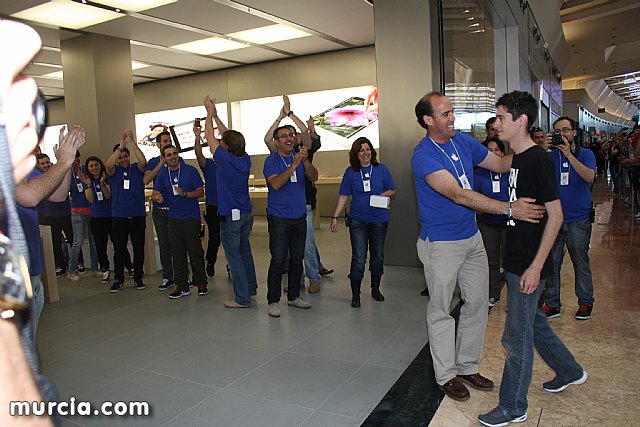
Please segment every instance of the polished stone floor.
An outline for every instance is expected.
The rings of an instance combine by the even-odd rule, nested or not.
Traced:
[[[233,297],[230,282],[224,272],[209,280],[210,295],[170,300],[167,293],[155,290],[161,276],[145,276],[146,290],[136,291],[130,279],[121,293],[109,295],[107,286],[87,274],[76,284],[61,279],[61,302],[44,307],[37,339],[45,373],[56,382],[64,399],[71,396],[97,404],[106,401],[148,401],[153,409],[150,417],[67,417],[62,425],[270,426],[321,426],[394,425],[475,426],[477,414],[496,406],[498,392],[472,392],[470,401],[459,403],[446,398],[436,389],[426,340],[422,269],[386,266],[382,289],[387,301],[378,304],[365,293],[361,310],[349,308],[348,273],[350,250],[347,231],[342,227],[337,235],[329,232],[326,220],[316,235],[324,264],[337,271],[323,280],[320,294],[302,296],[315,305],[308,311],[283,306],[281,319],[267,317],[265,284],[268,255],[266,222],[258,217],[251,237],[260,287],[251,309],[224,309],[222,302]],[[554,395],[543,391],[540,384],[553,376],[537,357],[529,397],[529,421],[519,425],[540,426],[588,425],[619,426],[637,424],[640,378],[638,374],[640,325],[635,316],[640,308],[639,227],[623,203],[609,195],[606,183],[600,181],[593,190],[598,209],[591,252],[596,298],[593,319],[580,322],[574,320],[573,272],[568,258],[563,269],[563,314],[551,323],[589,373],[589,382]],[[481,372],[499,382],[505,357],[500,341],[506,313],[499,304],[489,317]],[[222,249],[216,268],[222,273],[225,263]]]

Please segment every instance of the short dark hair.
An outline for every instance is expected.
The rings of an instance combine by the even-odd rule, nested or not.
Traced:
[[[499,150],[503,153],[505,153],[505,146],[503,142],[500,139],[496,137],[492,137],[482,142],[483,145],[488,148],[488,144],[491,142],[495,142],[496,143]]]
[[[512,91],[501,96],[495,104],[496,107],[501,106],[512,115],[513,122],[523,114],[527,117],[527,132],[532,127],[533,123],[537,116],[538,110],[537,102],[529,92],[519,91]]]
[[[423,117],[426,115],[432,117],[433,117],[433,108],[431,104],[431,97],[440,97],[444,96],[441,92],[433,91],[423,96],[418,102],[415,107],[415,112],[418,122],[424,129],[428,130],[428,125],[424,121]]]
[[[165,151],[168,149],[173,148],[177,150],[178,149],[174,146],[170,144],[169,145],[165,145],[165,146],[161,148],[161,156],[164,157],[165,155]]]
[[[560,121],[565,120],[569,122],[572,130],[576,130],[576,122],[572,118],[565,116],[563,116],[554,121],[553,126],[555,129],[555,125]]]
[[[379,163],[377,160],[377,153],[372,144],[370,140],[365,137],[359,137],[353,143],[349,153],[349,160],[350,164],[355,171],[360,171],[361,167],[358,157],[359,152],[363,144],[368,144],[370,148],[371,152],[371,164],[376,167]]]
[[[165,130],[157,135],[155,139],[155,142],[159,144],[163,135],[168,135],[170,138],[171,140],[171,134],[169,132]]]
[[[494,124],[497,119],[495,116],[490,118],[486,121],[485,126],[486,130],[488,131],[493,124]]]
[[[113,148],[112,152],[119,150],[120,146],[120,144],[116,144]],[[126,154],[130,155],[128,148],[124,147],[122,150],[122,151],[128,153]]]
[[[232,130],[228,130],[223,133],[222,137],[222,141],[224,141],[228,148],[228,151],[238,157],[242,157],[245,153],[245,140],[243,135],[239,132]]]
[[[284,125],[276,128],[273,132],[273,139],[276,140],[277,140],[277,136],[279,131],[283,129],[290,129],[294,134],[295,136],[297,133],[297,131],[295,127],[291,125]]]
[[[48,155],[44,153],[41,153],[36,155],[36,160],[39,160],[45,158],[50,159]]]
[[[89,174],[88,165],[90,161],[96,161],[100,166],[100,176],[101,174],[106,172],[106,168],[103,163],[101,159],[96,156],[89,156],[85,161],[85,169]]]
[[[81,156],[80,152],[81,151],[77,150],[75,156],[77,158]]]
[[[545,131],[541,128],[539,127],[535,127],[535,126],[530,129],[530,133],[531,135],[536,132],[543,132]]]

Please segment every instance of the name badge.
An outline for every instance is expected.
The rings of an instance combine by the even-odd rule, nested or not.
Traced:
[[[290,180],[292,183],[296,183],[297,181],[297,176],[296,171],[294,171],[291,176]]]
[[[371,190],[371,184],[370,180],[367,180],[363,181],[363,191],[366,192],[370,192]]]
[[[493,193],[499,193],[500,191],[500,181],[492,181],[492,187]]]
[[[463,175],[459,177],[459,179],[463,189],[471,190],[471,187],[469,182],[466,176],[466,174],[463,174]]]
[[[179,195],[178,190],[177,191],[178,187],[178,186],[179,185],[176,184],[172,185],[173,193],[173,195]]]
[[[83,192],[83,185],[84,184],[80,183],[75,184],[77,185],[77,188],[78,192],[81,192],[79,193]]]
[[[560,183],[560,185],[565,186],[569,185],[569,172],[561,172]]]
[[[240,220],[240,210],[238,209],[232,209],[231,212],[231,217],[232,221],[236,221]]]
[[[103,201],[103,194],[100,190],[99,192],[96,192],[96,196],[98,201]]]
[[[126,179],[128,180],[123,180],[123,189],[125,190],[129,190],[130,188],[130,180]]]

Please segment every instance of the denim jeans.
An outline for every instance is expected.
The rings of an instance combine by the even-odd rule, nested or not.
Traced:
[[[234,288],[235,300],[238,304],[250,306],[251,302],[250,296],[257,294],[257,282],[254,262],[251,249],[250,240],[250,235],[252,228],[254,219],[252,214],[241,214],[239,221],[232,221],[230,216],[220,223],[220,235],[231,275]]]
[[[553,275],[545,291],[545,302],[550,306],[556,308],[561,308],[560,294],[561,286],[561,268],[564,256],[563,249],[566,243],[567,248],[572,261],[575,273],[575,291],[579,304],[594,304],[594,296],[592,276],[589,255],[589,246],[591,235],[591,223],[589,218],[585,219],[577,222],[563,224],[551,252],[553,264]]]
[[[84,235],[85,227],[89,218],[89,215],[73,212],[71,214],[71,221],[73,232],[73,241],[69,258],[68,273],[77,273],[78,271],[79,255],[81,251],[84,240]]]
[[[289,252],[289,264],[287,300],[292,301],[298,298],[300,294],[300,284],[302,276],[302,266],[305,248],[306,222],[306,215],[296,219],[286,219],[268,215],[269,245],[271,259],[268,271],[267,284],[268,288],[267,297],[269,304],[279,302],[281,295],[281,283],[285,258]]]
[[[304,260],[304,270],[309,281],[318,282],[320,281],[320,276],[319,257],[316,246],[313,222],[314,212],[312,209],[311,205],[306,205],[306,234]],[[301,278],[301,283],[304,283],[304,277]]]
[[[153,209],[152,216],[156,232],[162,269],[163,279],[170,280],[174,280],[174,274],[172,260],[172,252],[171,241],[169,237],[168,226],[168,217],[169,211],[162,209]]]
[[[373,276],[382,276],[383,272],[383,252],[386,233],[388,226],[388,222],[366,222],[351,218],[349,225],[349,230],[352,249],[352,257],[349,278],[355,280],[359,280],[363,279],[368,247],[370,254],[369,265],[369,270]]]
[[[576,361],[571,353],[549,325],[546,314],[537,308],[537,303],[544,286],[543,279],[535,292],[529,295],[520,292],[520,276],[507,272],[506,276],[508,285],[508,313],[502,340],[502,345],[508,353],[505,362],[499,396],[499,406],[514,417],[522,416],[527,410],[527,393],[531,381],[535,348],[544,362],[554,371],[556,375],[567,380],[573,380],[581,375],[583,369]]]

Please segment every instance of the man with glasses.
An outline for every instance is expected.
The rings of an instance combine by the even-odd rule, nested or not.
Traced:
[[[553,124],[555,132],[561,132],[562,144],[551,145],[553,149],[549,153],[556,167],[556,175],[559,183],[560,195],[564,216],[564,223],[559,233],[551,253],[553,261],[553,274],[545,289],[544,303],[541,308],[549,318],[559,317],[561,306],[560,298],[561,278],[560,274],[564,256],[563,250],[566,243],[575,272],[575,290],[579,306],[574,318],[581,320],[591,319],[594,298],[593,284],[589,256],[589,247],[591,235],[591,227],[592,203],[590,190],[595,178],[596,160],[592,150],[578,148],[575,139],[577,134],[575,121],[568,117],[560,117]],[[547,142],[551,143],[552,136],[547,134]]]

